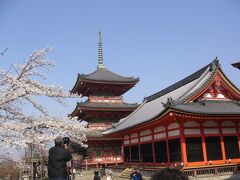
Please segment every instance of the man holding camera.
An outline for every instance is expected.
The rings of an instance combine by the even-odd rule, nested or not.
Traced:
[[[72,158],[72,156],[68,149],[67,144],[68,146],[69,141],[66,141],[66,139],[62,139],[61,137],[57,137],[55,140],[55,146],[51,148],[50,148],[49,152],[48,167],[48,174],[49,180],[67,180],[68,178],[67,166],[67,162],[71,160]]]

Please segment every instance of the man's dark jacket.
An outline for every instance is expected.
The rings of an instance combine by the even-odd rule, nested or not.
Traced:
[[[66,162],[71,160],[72,159],[72,155],[70,154],[69,150],[66,149],[61,146],[56,146],[51,148],[50,148],[49,152],[48,169],[48,177],[54,178],[61,177],[67,177],[67,167]]]

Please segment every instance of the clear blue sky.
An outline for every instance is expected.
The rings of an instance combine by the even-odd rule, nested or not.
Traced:
[[[164,88],[189,75],[212,61],[217,55],[225,72],[234,83],[239,87],[240,71],[231,66],[232,62],[240,61],[240,0],[203,0],[199,1],[157,0],[148,1],[130,0],[115,1],[111,0],[90,0],[86,1],[74,0],[69,1],[57,0],[0,0],[0,50],[9,48],[4,57],[0,56],[0,69],[8,67],[11,62],[22,62],[34,50],[49,46],[55,48],[49,57],[55,61],[57,67],[48,73],[48,84],[59,84],[67,90],[71,90],[75,83],[78,73],[90,73],[97,69],[97,54],[98,30],[101,29],[103,34],[103,44],[104,64],[110,70],[124,76],[134,76],[140,78],[140,82],[124,96],[126,102],[141,102],[144,96],[148,96]],[[72,112],[78,99],[68,100],[69,107],[60,107],[48,103],[48,107],[53,113],[65,115]]]

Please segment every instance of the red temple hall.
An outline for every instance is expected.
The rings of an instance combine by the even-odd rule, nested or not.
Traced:
[[[101,32],[99,32],[98,55],[98,65],[97,70],[89,74],[79,74],[76,82],[71,92],[73,94],[77,94],[81,97],[86,97],[86,101],[84,102],[77,103],[75,110],[71,113],[70,117],[76,117],[80,120],[86,120],[88,128],[92,130],[87,134],[88,154],[85,164],[87,167],[90,166],[107,165],[114,164],[123,163],[122,141],[122,137],[104,137],[101,133],[113,127],[113,124],[118,122],[121,119],[127,116],[131,113],[138,107],[138,103],[131,104],[124,102],[122,95],[132,88],[139,80],[139,78],[129,77],[124,77],[110,71],[105,67],[103,63],[102,42]]]
[[[143,103],[132,113],[115,124],[115,127],[103,133],[109,138],[123,138],[124,159],[125,163],[129,165],[135,164],[141,166],[154,166],[158,167],[163,166],[181,165],[185,168],[213,166],[226,166],[230,164],[240,164],[240,156],[239,152],[240,146],[240,91],[228,78],[223,71],[217,58],[215,60],[191,75],[168,87],[144,99]]]

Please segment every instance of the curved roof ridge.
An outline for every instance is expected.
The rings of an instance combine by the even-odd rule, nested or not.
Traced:
[[[195,94],[203,89],[207,83],[211,81],[214,77],[214,76],[218,71],[216,70],[219,70],[222,74],[233,87],[240,93],[240,89],[232,82],[224,72],[221,67],[221,64],[220,64],[218,59],[217,58],[210,64],[212,65],[208,67],[211,69],[208,69],[212,72],[209,78],[206,79],[206,82],[204,82],[200,84],[199,82],[201,82],[201,81],[204,77],[204,75],[207,75],[207,70],[202,76],[202,78],[200,77],[198,82],[195,85],[199,83],[200,85],[200,87],[197,87],[196,90],[195,90],[190,93],[191,92],[186,92],[186,94],[184,94],[181,98],[180,96],[181,101],[182,103],[193,96]],[[181,99],[183,97],[185,98]]]
[[[221,67],[220,65],[219,69],[220,71],[224,76],[230,83],[234,88],[236,88],[236,91],[237,89],[240,93],[240,88],[238,87],[237,87],[238,86],[234,84],[236,83],[233,83],[230,79],[224,72]]]
[[[83,74],[78,74],[79,78],[80,77],[84,76],[82,77],[89,76],[96,73],[99,69],[96,69],[96,70],[89,74],[85,74],[81,73]],[[104,69],[103,67],[102,69]]]
[[[193,81],[200,77],[201,77],[201,75],[208,69],[206,68],[210,68],[211,70],[212,64],[214,62],[212,62],[208,64],[199,70],[183,79],[175,83],[160,91],[154,94],[147,97],[146,98],[147,102],[149,102],[168,93],[172,91]]]
[[[200,91],[208,82],[212,80],[212,78],[214,75],[216,71],[209,71],[211,70],[209,66],[204,73],[200,76],[196,83],[193,84],[191,90],[186,92],[181,96],[178,98],[181,103],[185,102],[188,99],[194,95],[195,93]],[[209,72],[213,72],[210,74],[209,76]]]
[[[105,70],[113,74],[123,78],[134,79],[134,77],[133,76],[129,77],[123,76],[118,74],[111,71],[106,68],[101,70]]]

